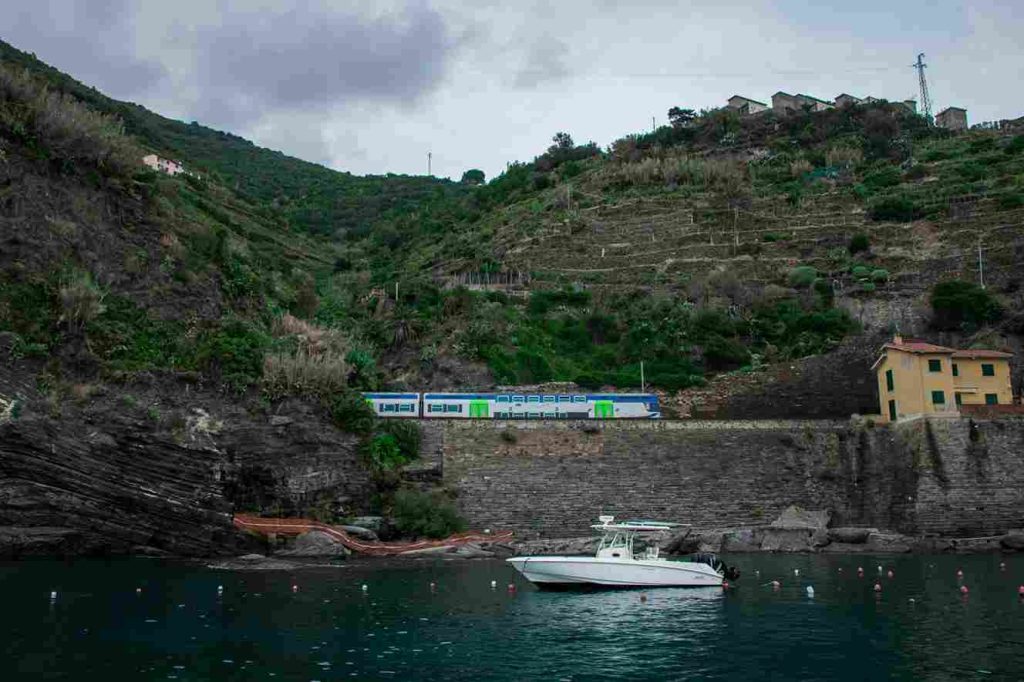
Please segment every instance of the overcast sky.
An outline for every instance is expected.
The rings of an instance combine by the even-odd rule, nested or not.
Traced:
[[[1024,12],[1020,0],[950,2],[914,0],[773,0],[760,3],[731,0],[658,1],[438,1],[249,0],[3,0],[0,37],[116,98],[137,102],[162,114],[237,133],[267,147],[353,173],[426,173],[426,153],[433,152],[433,174],[458,179],[466,168],[481,167],[490,179],[512,160],[529,160],[546,148],[556,130],[569,131],[578,143],[591,140],[605,146],[622,135],[665,123],[668,107],[718,107],[736,92],[768,103],[773,91],[804,92],[828,100],[843,92],[899,100],[918,96],[916,72],[909,65],[924,51],[935,112],[951,105],[967,107],[970,123],[1024,115],[1020,82],[1024,69]]]

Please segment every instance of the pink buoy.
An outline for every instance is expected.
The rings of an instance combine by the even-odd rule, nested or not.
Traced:
[[[968,586],[964,585],[963,584],[960,588],[960,593],[965,596],[969,594]]]
[[[880,592],[882,591],[882,587],[880,583],[876,582],[873,588],[875,592]]]
[[[771,583],[773,589],[776,590],[780,589],[781,585],[781,583],[777,580],[773,580]]]
[[[723,580],[722,585],[723,589],[728,589],[729,587],[730,586],[728,581],[727,580]]]
[[[293,593],[298,591],[298,586],[295,584],[293,584],[292,587],[292,591]]]
[[[890,569],[887,573],[887,577],[891,579],[894,577],[894,572]]]
[[[513,583],[509,583],[507,588],[509,593],[513,593],[516,591],[516,587]]]
[[[1018,595],[1023,598],[1024,598],[1024,585],[1020,585],[1018,589]]]

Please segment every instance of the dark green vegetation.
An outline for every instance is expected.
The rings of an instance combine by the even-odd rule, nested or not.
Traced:
[[[931,294],[930,301],[933,313],[933,326],[940,330],[961,330],[972,332],[984,325],[999,320],[1003,313],[1001,306],[990,292],[971,282],[953,280],[941,282],[935,286]]]

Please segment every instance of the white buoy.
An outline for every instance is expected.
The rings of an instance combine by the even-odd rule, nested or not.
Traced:
[[[218,585],[217,590],[218,594],[224,593],[223,592],[223,585]]]
[[[492,589],[496,589],[496,584],[497,586],[496,580],[492,580],[490,583],[491,590]]]
[[[142,593],[142,589],[141,587],[137,587],[135,591],[137,595]]]
[[[368,591],[368,587],[366,584],[362,584],[361,588],[363,592],[367,592]]]
[[[794,573],[795,576],[799,576],[799,569],[794,569],[793,573]]]
[[[806,591],[808,598],[813,598],[815,593],[813,587],[811,586],[806,586]]]
[[[877,568],[878,573],[880,574],[883,572],[883,568],[880,564]]]
[[[57,592],[55,591],[51,591],[50,596],[50,600],[53,601],[57,599]]]

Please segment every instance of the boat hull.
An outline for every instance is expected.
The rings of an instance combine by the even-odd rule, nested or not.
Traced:
[[[526,579],[540,587],[596,586],[603,587],[697,587],[720,586],[723,580],[721,575],[706,564],[697,562],[683,562],[660,560],[635,560],[589,557],[541,556],[537,557],[515,557],[507,559]]]

